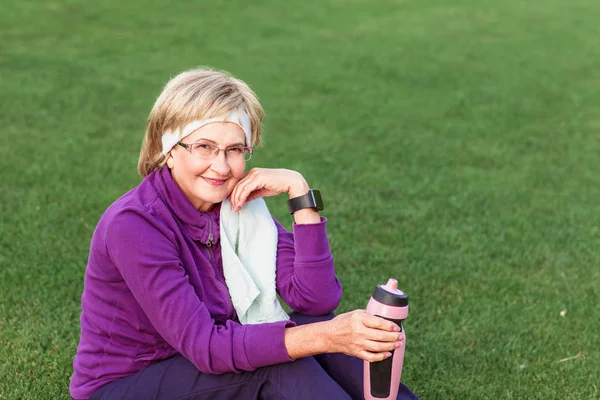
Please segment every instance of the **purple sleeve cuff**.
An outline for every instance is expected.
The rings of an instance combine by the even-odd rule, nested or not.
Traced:
[[[299,224],[293,223],[293,229],[296,258],[296,262],[301,263],[312,263],[325,261],[332,257],[326,231],[326,225],[327,219],[321,216],[321,222],[313,224]]]
[[[285,328],[295,326],[294,321],[280,321],[280,322],[250,325],[245,325],[244,346],[246,357],[251,367],[256,368],[287,362],[294,361],[290,357],[285,346],[284,338],[285,334]]]

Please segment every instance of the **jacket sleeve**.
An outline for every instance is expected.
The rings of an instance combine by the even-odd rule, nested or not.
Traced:
[[[160,222],[144,211],[135,209],[126,209],[113,216],[106,230],[106,252],[119,270],[129,289],[159,334],[174,348],[188,359],[202,372],[216,374],[230,372],[250,371],[263,366],[292,361],[286,350],[284,342],[285,327],[294,325],[286,321],[256,325],[243,325],[229,320],[224,326],[215,324],[206,307],[200,300],[191,284],[180,259],[174,233],[163,227]]]
[[[275,220],[278,231],[278,240],[276,282],[278,293],[289,307],[302,314],[315,316],[327,314],[335,310],[338,306],[341,298],[342,290],[341,285],[335,274],[333,257],[331,253],[326,231],[326,219],[321,217],[321,222],[316,224],[293,224],[293,233],[286,231],[279,222]]]

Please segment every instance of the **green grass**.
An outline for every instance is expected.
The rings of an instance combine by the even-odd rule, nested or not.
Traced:
[[[347,0],[288,2],[269,0],[260,2],[232,1],[211,5],[207,2],[42,0],[0,1],[0,171],[0,399],[65,399],[79,332],[80,297],[90,237],[101,214],[112,201],[139,182],[135,165],[147,115],[164,82],[180,71],[203,64],[227,70],[252,84],[267,111],[265,141],[251,165],[297,169],[324,195],[329,235],[344,293],[340,312],[365,306],[374,286],[393,275],[411,298],[403,379],[423,399],[599,399],[600,327],[600,173],[600,6],[596,0],[546,1]],[[269,200],[273,213],[289,226],[283,198]]]

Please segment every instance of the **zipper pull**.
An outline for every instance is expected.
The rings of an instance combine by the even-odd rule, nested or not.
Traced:
[[[207,239],[206,245],[207,247],[211,247],[213,243],[212,225],[212,220],[209,220],[209,230],[208,241]]]

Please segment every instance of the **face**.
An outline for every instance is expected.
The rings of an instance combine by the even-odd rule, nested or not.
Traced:
[[[219,151],[219,155],[211,159],[198,159],[180,145],[176,145],[171,151],[166,165],[170,168],[172,177],[192,204],[200,211],[209,211],[214,204],[219,203],[228,197],[245,172],[245,161],[231,161],[226,158],[223,151]],[[180,141],[187,144],[195,143],[200,141],[209,143],[223,149],[236,145],[245,145],[245,138],[244,131],[237,124],[225,122],[215,122],[204,126]]]

